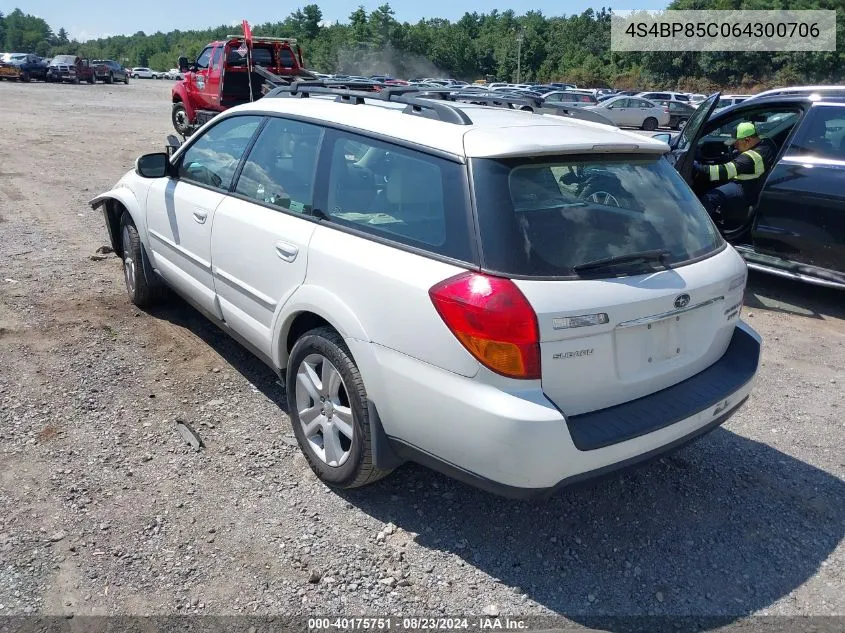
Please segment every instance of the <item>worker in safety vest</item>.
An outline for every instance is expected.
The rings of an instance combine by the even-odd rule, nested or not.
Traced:
[[[777,152],[777,145],[768,138],[760,138],[753,122],[742,122],[737,126],[733,145],[738,154],[729,162],[713,165],[707,165],[694,162],[693,169],[702,178],[717,186],[707,191],[701,198],[702,203],[718,223],[727,224],[731,229],[740,226],[750,217],[750,213],[765,180],[765,175],[774,164]]]

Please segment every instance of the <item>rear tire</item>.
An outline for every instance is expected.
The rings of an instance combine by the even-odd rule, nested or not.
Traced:
[[[156,277],[150,264],[136,228],[129,213],[125,211],[121,218],[121,246],[124,271],[124,279],[130,301],[142,309],[159,303],[163,298],[166,290],[163,284]]]
[[[106,83],[111,84],[115,83],[114,82],[114,74],[110,72],[106,80]]]
[[[389,474],[390,470],[380,470],[373,465],[372,432],[368,415],[367,394],[359,371],[341,335],[330,327],[321,327],[305,333],[295,342],[288,361],[286,379],[289,415],[297,441],[313,472],[327,485],[346,489],[368,485]]]
[[[642,125],[642,129],[646,131],[651,131],[656,130],[658,126],[658,122],[656,118],[652,117],[647,117]]]
[[[88,83],[92,85],[96,83],[97,81],[96,74],[92,73],[90,77],[89,75],[88,82]]]

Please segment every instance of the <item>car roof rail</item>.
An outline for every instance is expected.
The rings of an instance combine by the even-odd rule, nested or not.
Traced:
[[[490,105],[514,109],[518,109],[519,106],[534,108],[542,107],[535,98],[495,93],[476,93],[459,91],[425,91],[437,94],[443,94],[446,100],[458,101],[482,105]]]
[[[403,113],[429,118],[459,125],[471,125],[473,120],[459,107],[420,97],[421,90],[411,86],[395,86],[383,87],[375,82],[324,80],[314,80],[312,81],[295,81],[286,86],[281,86],[272,90],[264,97],[308,97],[312,95],[335,95],[336,101],[360,105],[369,100],[387,101],[406,105]],[[382,89],[376,91],[377,86]]]

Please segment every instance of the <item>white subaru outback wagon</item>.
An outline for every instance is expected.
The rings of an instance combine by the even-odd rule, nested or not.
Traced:
[[[747,272],[742,258],[720,236],[700,203],[663,155],[669,149],[661,142],[602,124],[424,97],[403,91],[376,94],[293,85],[214,117],[174,152],[143,155],[113,189],[91,200],[92,208],[102,207],[113,246],[123,259],[128,297],[140,307],[154,302],[168,286],[251,350],[285,380],[289,415],[299,445],[317,476],[327,484],[348,488],[373,482],[406,461],[415,461],[506,496],[532,496],[648,459],[686,443],[721,425],[748,398],[758,366],[761,338],[740,319]]]

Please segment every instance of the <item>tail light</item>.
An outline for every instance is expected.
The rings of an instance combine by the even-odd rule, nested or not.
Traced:
[[[538,324],[535,312],[523,294],[511,280],[468,272],[445,280],[432,287],[429,292],[433,304],[448,328],[472,355],[488,368],[504,376],[521,379],[540,379],[540,354]]]

